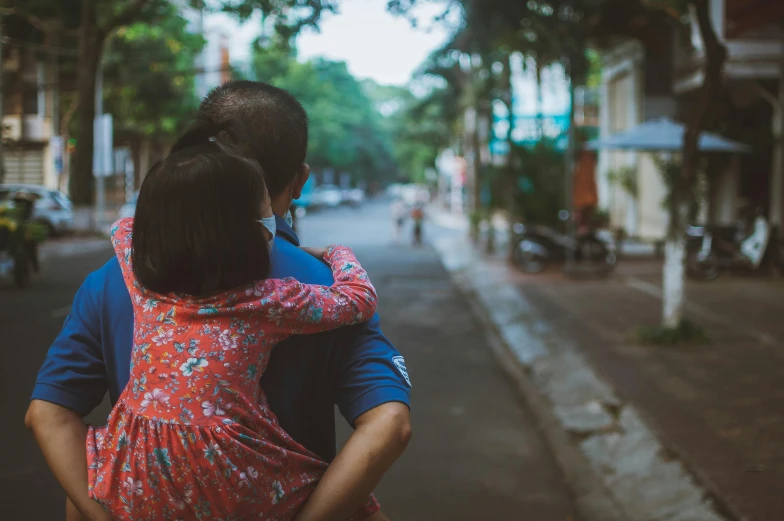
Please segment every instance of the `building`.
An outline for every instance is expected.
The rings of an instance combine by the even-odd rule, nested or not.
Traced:
[[[775,167],[771,125],[778,113],[773,106],[784,107],[784,89],[780,89],[784,56],[784,32],[778,22],[784,18],[784,3],[779,0],[710,0],[711,18],[718,37],[728,48],[719,120],[721,134],[754,145],[755,153],[736,157],[712,158],[708,166],[701,219],[717,224],[732,224],[737,218],[739,209],[743,204],[763,208],[774,222],[781,222],[782,206],[782,167]],[[663,116],[684,121],[703,79],[704,50],[696,21],[692,15],[689,38],[683,39],[671,28],[663,27],[654,32],[656,41],[627,41],[603,52],[600,112],[600,136],[605,137],[650,119]],[[612,227],[622,229],[629,235],[648,241],[659,241],[666,235],[668,216],[662,204],[667,190],[650,154],[601,150],[599,154],[597,181],[600,206],[610,211]],[[780,152],[784,166],[784,148]]]
[[[654,117],[676,117],[676,102],[672,93],[672,33],[664,28],[659,46],[645,46],[639,41],[627,41],[601,53],[602,81],[599,94],[599,133],[602,138],[628,129]],[[597,175],[597,190],[600,207],[609,211],[611,227],[623,230],[627,235],[656,242],[664,236],[668,219],[667,214],[661,203],[666,194],[666,188],[651,155],[643,153],[600,150],[598,154]]]
[[[57,133],[57,118],[53,118],[57,93],[57,80],[52,63],[42,54],[37,53],[33,47],[5,45],[3,49],[2,71],[3,77],[3,106],[2,131],[4,159],[6,173],[4,183],[27,183],[41,185],[51,189],[58,189],[62,154],[62,143],[55,137]]]
[[[710,217],[715,223],[728,224],[737,219],[738,199],[752,206],[762,208],[774,224],[781,224],[784,217],[784,143],[782,134],[784,122],[784,31],[781,23],[784,19],[784,3],[780,0],[710,0],[710,12],[713,25],[719,39],[726,45],[728,54],[724,69],[725,95],[725,116],[733,122],[725,129],[728,136],[738,138],[755,146],[755,153],[738,157],[712,176],[709,198]],[[674,91],[681,103],[688,103],[703,79],[704,47],[696,22],[692,21],[690,43],[686,52],[678,53],[675,64]],[[751,124],[758,132],[743,132],[744,123]],[[776,135],[780,136],[776,145]]]

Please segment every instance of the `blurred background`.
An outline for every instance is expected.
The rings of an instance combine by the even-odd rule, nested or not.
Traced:
[[[784,325],[784,238],[784,1],[767,0],[4,0],[0,6],[0,343],[7,354],[0,373],[3,426],[0,430],[0,507],[3,519],[62,520],[63,497],[22,423],[37,370],[69,311],[72,297],[85,277],[111,257],[106,232],[118,217],[133,216],[139,188],[149,167],[166,154],[209,90],[231,79],[270,82],[295,94],[309,114],[311,178],[291,210],[303,244],[345,243],[354,248],[379,289],[384,330],[405,356],[413,384],[414,442],[379,488],[378,496],[391,519],[647,521],[783,520],[784,516]],[[90,419],[100,422],[109,410],[107,402]]]

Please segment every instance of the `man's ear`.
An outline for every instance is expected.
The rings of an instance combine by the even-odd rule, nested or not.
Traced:
[[[310,172],[310,168],[308,164],[304,163],[301,166],[301,170],[295,179],[292,192],[292,198],[296,200],[300,198],[302,190],[309,178]]]

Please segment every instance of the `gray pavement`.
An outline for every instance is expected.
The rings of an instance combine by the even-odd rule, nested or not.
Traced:
[[[111,253],[107,240],[104,250],[67,257],[51,258],[43,262],[42,274],[35,277],[29,289],[17,290],[9,280],[0,280],[0,341],[5,361],[0,367],[0,397],[2,424],[0,431],[0,519],[7,520],[54,521],[63,518],[64,496],[56,482],[51,476],[31,437],[22,423],[36,374],[52,340],[58,333],[69,310],[73,296],[86,275],[106,262]],[[96,416],[104,416],[108,410],[104,407]]]
[[[397,243],[392,239],[392,221],[384,204],[372,204],[358,211],[348,209],[326,214],[314,214],[302,222],[300,233],[304,244],[344,243],[353,248],[379,291],[382,328],[405,357],[413,385],[412,392],[414,437],[407,451],[376,491],[383,508],[393,520],[501,521],[505,520],[554,521],[578,519],[570,495],[560,471],[530,418],[492,356],[485,331],[454,284],[431,247],[415,248],[407,240]],[[457,233],[428,223],[425,228],[425,240]]]
[[[376,494],[392,520],[499,521],[525,519],[531,521],[576,521],[575,508],[563,477],[531,419],[489,351],[487,335],[429,246],[418,249],[392,240],[391,220],[385,203],[369,203],[359,209],[337,209],[309,215],[300,224],[303,244],[318,245],[340,242],[353,247],[379,290],[383,330],[405,355],[412,382],[414,436],[408,451],[384,479]],[[0,333],[4,350],[10,354],[0,370],[3,427],[0,431],[0,520],[62,520],[63,494],[50,476],[22,422],[34,377],[51,341],[58,332],[76,290],[86,274],[100,266],[111,253],[107,250],[45,260],[44,273],[25,293],[12,288],[9,283],[0,283]],[[458,233],[428,224],[424,239]],[[343,439],[351,431],[340,421]],[[95,417],[107,414],[105,404]]]

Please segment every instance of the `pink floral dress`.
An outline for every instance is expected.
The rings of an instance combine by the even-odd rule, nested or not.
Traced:
[[[116,520],[152,521],[175,520],[291,520],[304,504],[328,465],[292,439],[279,425],[258,383],[274,346],[292,334],[313,333],[365,321],[376,309],[376,293],[367,276],[348,247],[331,247],[325,257],[334,272],[335,284],[331,287],[304,285],[292,279],[268,279],[233,291],[199,299],[154,293],[142,288],[133,276],[130,251],[133,219],[122,219],[113,226],[112,239],[133,304],[135,322],[130,381],[111,412],[107,426],[89,429],[87,440],[90,496],[101,503]],[[378,504],[372,496],[354,518],[365,517],[379,510]]]

